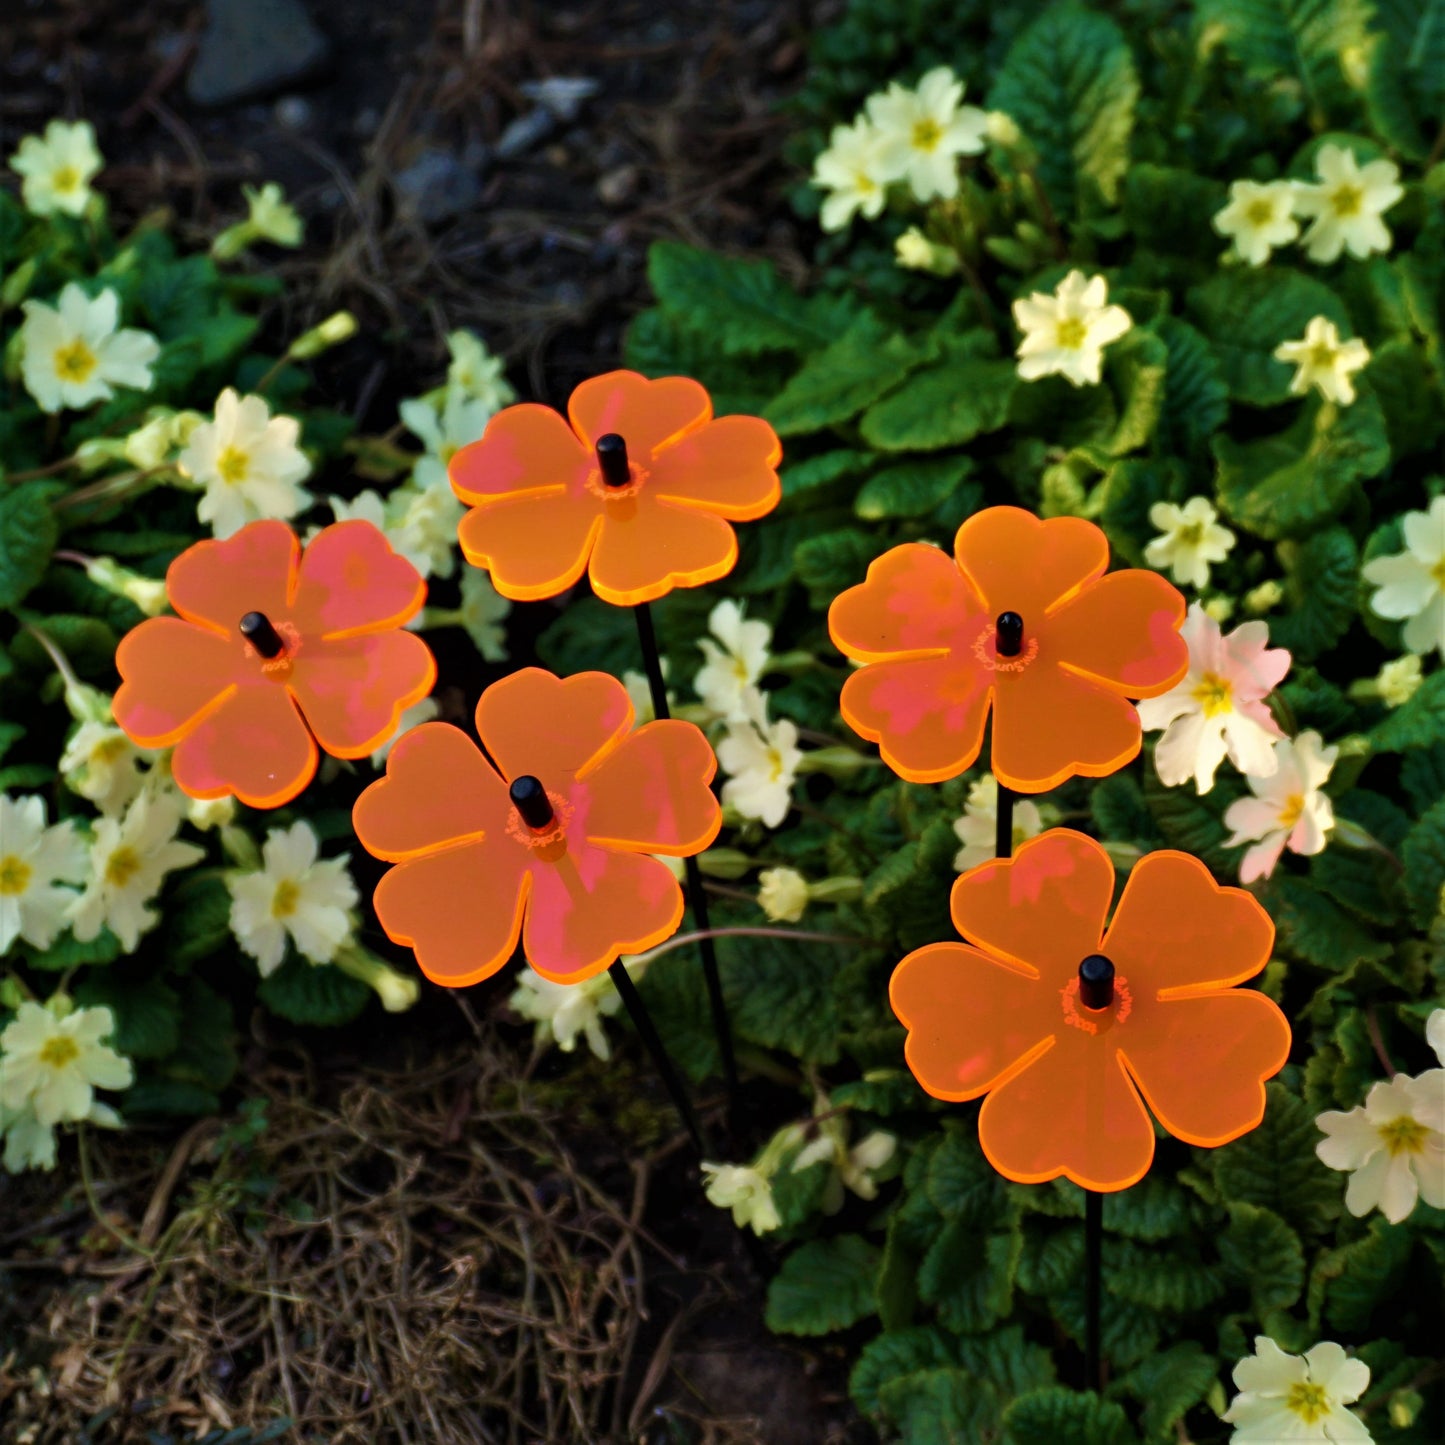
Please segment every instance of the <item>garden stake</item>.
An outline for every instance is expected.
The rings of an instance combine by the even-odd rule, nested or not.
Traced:
[[[1085,1229],[1086,1385],[1102,1396],[1103,1390],[1101,1343],[1102,1211],[1103,1195],[1097,1191],[1085,1190]]]
[[[695,855],[684,858],[688,899],[700,937],[699,946],[716,1039],[719,1047],[730,1112],[736,1110],[738,1081],[730,1025],[722,990],[701,872]],[[668,719],[670,715],[659,653],[649,603],[643,602],[633,607],[655,714],[658,719]],[[606,475],[609,451],[603,445],[614,440],[609,436],[598,439],[598,457]]]

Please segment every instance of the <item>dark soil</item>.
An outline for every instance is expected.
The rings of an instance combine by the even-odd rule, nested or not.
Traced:
[[[780,102],[800,78],[807,33],[835,7],[806,0],[604,0],[329,0],[310,9],[333,45],[329,67],[303,87],[207,112],[188,100],[185,77],[200,41],[205,7],[190,0],[0,0],[0,155],[54,115],[91,119],[108,166],[99,180],[120,223],[161,206],[199,243],[244,211],[239,185],[278,179],[308,221],[300,251],[263,250],[260,262],[287,277],[288,311],[270,319],[276,336],[291,335],[340,306],[356,312],[363,331],[319,368],[320,397],[374,431],[393,425],[395,399],[436,383],[444,364],[446,331],[469,325],[503,356],[523,396],[559,403],[581,377],[617,366],[625,322],[646,301],[645,248],[659,236],[770,255],[801,276],[800,243],[781,194],[794,179],[780,162]],[[846,1404],[846,1357],[779,1341],[761,1323],[766,1251],[745,1249],[727,1215],[701,1202],[695,1168],[678,1139],[606,1126],[613,1104],[603,1096],[592,1109],[558,1109],[562,1147],[628,1214],[640,1165],[650,1176],[642,1219],[646,1287],[635,1347],[622,1381],[595,1387],[621,1396],[630,1438],[649,1442],[758,1441],[771,1445],[835,1445],[872,1438]],[[102,1277],[113,1242],[92,1227],[68,1156],[57,1174],[10,1181],[0,1242],[0,1442],[22,1439],[14,1407],[85,1353],[56,1281]],[[432,1063],[500,1055],[515,1061],[526,1034],[505,1016],[509,982],[497,978],[459,1000],[435,990],[401,1025],[373,1009],[363,1027],[297,1040],[269,1020],[247,1068],[298,1048],[335,1098],[348,1086],[373,1088],[425,1036]],[[101,1154],[100,1187],[123,1227],[138,1230],[176,1139],[133,1134]],[[577,117],[509,158],[496,155],[508,125],[533,110],[521,84],[553,76],[586,76],[600,83]],[[453,215],[423,221],[402,179],[428,155],[453,168],[449,184],[476,194]],[[146,1438],[123,1410],[91,1437],[57,1396],[40,1440]],[[626,1077],[619,1064],[584,1077],[651,1100],[653,1121],[669,1118],[651,1078]],[[537,1099],[562,1099],[584,1065],[547,1060]],[[204,1178],[203,1157],[184,1156],[185,1181]],[[446,209],[446,183],[429,191],[423,210]],[[374,1424],[376,1445],[407,1436]],[[233,1421],[264,1426],[276,1409]]]

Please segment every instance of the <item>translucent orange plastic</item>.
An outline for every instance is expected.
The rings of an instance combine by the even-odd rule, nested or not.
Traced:
[[[894,548],[872,563],[865,581],[836,597],[829,611],[829,635],[844,654],[866,664],[844,682],[841,715],[860,736],[878,743],[884,760],[902,777],[920,783],[956,777],[978,759],[989,711],[993,709],[992,769],[1001,784],[1021,792],[1044,792],[1076,774],[1103,777],[1130,761],[1141,748],[1141,727],[1132,700],[1168,692],[1187,672],[1188,652],[1179,632],[1186,610],[1182,595],[1158,573],[1131,569],[1105,576],[1109,547],[1101,529],[1073,516],[1042,520],[1021,509],[995,506],[967,519],[956,534],[954,558],[935,547],[915,542]],[[996,619],[1004,612],[1016,612],[1024,622],[1023,649],[1013,658],[996,652]]]
[[[1169,1132],[1195,1146],[1219,1146],[1255,1128],[1264,1116],[1264,1082],[1284,1065],[1292,1042],[1289,1023],[1265,995],[1232,987],[1258,973],[1268,960],[1275,932],[1270,917],[1250,893],[1216,884],[1205,866],[1190,855],[1166,850],[1147,855],[1133,867],[1111,924],[1104,928],[1115,880],[1113,866],[1102,846],[1082,834],[1058,828],[1025,843],[1013,858],[983,864],[957,879],[950,898],[954,924],[969,943],[938,943],[916,950],[899,962],[890,982],[891,1007],[908,1030],[906,1060],[922,1087],[939,1100],[962,1101],[988,1094],[978,1119],[982,1148],[998,1172],[1020,1183],[1038,1183],[1061,1175],[1090,1190],[1108,1192],[1127,1188],[1145,1175],[1155,1152],[1149,1109]],[[1116,968],[1113,1005],[1097,1011],[1084,1006],[1078,994],[1078,964],[1099,952]]]
[[[683,918],[683,894],[669,867],[648,854],[691,855],[711,844],[721,826],[721,810],[710,788],[717,761],[704,735],[691,723],[664,719],[632,730],[633,707],[621,682],[595,671],[561,679],[541,669],[527,667],[486,689],[475,712],[478,733],[493,764],[461,730],[446,724],[426,723],[403,736],[390,752],[386,776],[365,790],[352,812],[356,835],[372,855],[395,864],[380,881],[372,898],[379,920],[393,941],[412,947],[424,974],[439,984],[458,988],[488,978],[506,964],[520,937],[532,968],[555,983],[579,982],[602,972],[622,954],[642,952],[671,936]],[[523,774],[540,779],[552,807],[555,824],[539,833],[530,828],[509,800],[508,784]]]
[[[279,521],[254,522],[223,541],[200,542],[177,557],[167,573],[167,594],[178,616],[147,619],[125,636],[116,654],[122,681],[112,704],[117,723],[142,747],[174,747],[173,774],[180,788],[199,799],[234,795],[249,806],[272,809],[294,798],[314,776],[319,747],[334,756],[352,759],[370,754],[392,734],[404,709],[428,695],[436,678],[433,656],[421,638],[400,629],[426,599],[425,581],[372,524],[353,519],[326,528],[303,550],[291,528]],[[280,656],[267,660],[241,634],[238,623],[249,612],[263,613],[285,643]]]
[[[514,600],[533,600],[557,595],[588,573],[596,595],[613,604],[633,605],[663,596],[675,586],[699,586],[730,573],[738,555],[732,522],[757,519],[775,507],[781,494],[777,470],[782,450],[773,428],[760,418],[735,415],[714,420],[709,395],[700,384],[682,376],[650,380],[626,370],[591,378],[572,392],[566,419],[550,407],[522,403],[493,416],[480,440],[456,452],[449,469],[454,491],[471,509],[458,528],[461,547],[470,564],[489,570],[497,591]],[[626,441],[632,481],[615,489],[603,482],[595,451],[596,440],[608,434],[620,435]]]

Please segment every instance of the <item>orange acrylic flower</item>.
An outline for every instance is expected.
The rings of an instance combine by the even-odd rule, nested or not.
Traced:
[[[509,599],[532,600],[554,596],[574,584],[587,569],[595,593],[610,604],[633,605],[656,599],[677,586],[698,586],[728,574],[739,555],[732,522],[757,519],[773,509],[781,495],[777,469],[782,450],[772,426],[759,418],[740,415],[714,419],[709,394],[699,383],[681,376],[650,380],[626,370],[587,379],[572,392],[566,420],[552,408],[534,403],[510,406],[492,418],[480,440],[456,452],[449,467],[455,493],[472,509],[459,525],[460,545],[469,563],[489,570],[496,589]]]
[[[199,542],[177,557],[166,574],[167,595],[178,616],[147,619],[122,638],[115,661],[123,681],[112,702],[115,719],[138,746],[175,747],[171,768],[177,785],[194,798],[216,798],[232,794],[254,808],[275,808],[298,795],[315,774],[319,747],[338,758],[362,758],[392,735],[403,710],[429,694],[437,672],[427,644],[399,626],[417,612],[427,594],[424,580],[371,523],[352,519],[324,528],[304,549],[285,522],[253,522],[225,540]]]
[[[891,549],[871,565],[865,581],[836,597],[829,611],[829,635],[846,656],[868,664],[849,677],[842,690],[841,715],[858,734],[879,744],[884,761],[910,782],[935,782],[956,776],[977,760],[989,711],[993,709],[992,770],[1000,783],[1018,792],[1044,792],[1075,774],[1103,777],[1132,760],[1142,746],[1139,716],[1129,700],[1164,694],[1186,674],[1189,654],[1178,632],[1185,616],[1185,599],[1157,573],[1130,569],[1104,575],[1110,555],[1103,531],[1074,516],[1042,520],[1017,507],[993,507],[966,519],[956,535],[953,559],[937,547],[915,542]]]
[[[1191,855],[1167,850],[1148,854],[1134,866],[1107,932],[1104,924],[1114,889],[1114,869],[1103,847],[1082,834],[1059,828],[1026,842],[1012,859],[989,862],[959,877],[950,896],[954,924],[971,943],[934,943],[905,956],[892,975],[889,1000],[908,1031],[906,1060],[924,1090],[942,1100],[963,1101],[988,1093],[978,1121],[982,1148],[994,1167],[1011,1180],[1035,1184],[1062,1175],[1091,1191],[1123,1190],[1145,1176],[1154,1154],[1154,1134],[1145,1105],[1168,1131],[1192,1145],[1220,1146],[1258,1126],[1265,1106],[1264,1082],[1284,1065],[1291,1044],[1290,1026],[1277,1006],[1261,993],[1232,987],[1263,969],[1273,944],[1273,922],[1249,892],[1216,884],[1206,867]]]
[[[352,813],[356,835],[374,856],[395,863],[374,890],[374,907],[389,937],[413,948],[422,971],[436,983],[459,988],[493,975],[507,962],[521,935],[531,967],[554,982],[579,982],[602,972],[623,953],[636,953],[660,943],[675,931],[683,915],[683,894],[671,870],[651,854],[688,856],[704,849],[720,831],[721,810],[709,786],[717,763],[705,736],[691,723],[662,719],[632,730],[634,711],[624,685],[605,673],[585,672],[565,679],[528,667],[488,687],[476,708],[476,726],[487,756],[458,727],[428,722],[403,735],[389,754],[387,775],[363,792]]]

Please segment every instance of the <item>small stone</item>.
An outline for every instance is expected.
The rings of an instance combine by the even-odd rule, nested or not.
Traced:
[[[278,100],[274,108],[274,115],[276,122],[281,128],[295,132],[303,131],[309,126],[312,116],[312,107],[306,99],[297,95],[287,95]]]
[[[325,64],[330,54],[330,42],[316,27],[301,0],[206,0],[207,25],[201,39],[199,52],[187,78],[187,92],[192,101],[202,106],[221,106],[277,90],[308,77]]]
[[[480,177],[449,151],[437,148],[428,148],[419,153],[411,163],[395,176],[395,185],[402,205],[425,224],[433,224],[453,218],[476,204],[480,200],[482,189]]]
[[[595,186],[599,200],[608,207],[615,208],[626,204],[636,193],[640,178],[639,168],[631,163],[616,168],[602,175]]]
[[[597,93],[600,82],[588,77],[549,77],[539,81],[525,82],[519,87],[523,95],[551,112],[559,122],[566,124],[575,119],[585,101]]]
[[[555,114],[545,106],[538,106],[527,113],[512,120],[504,130],[496,145],[496,155],[503,160],[510,160],[527,152],[551,135],[558,123]]]

